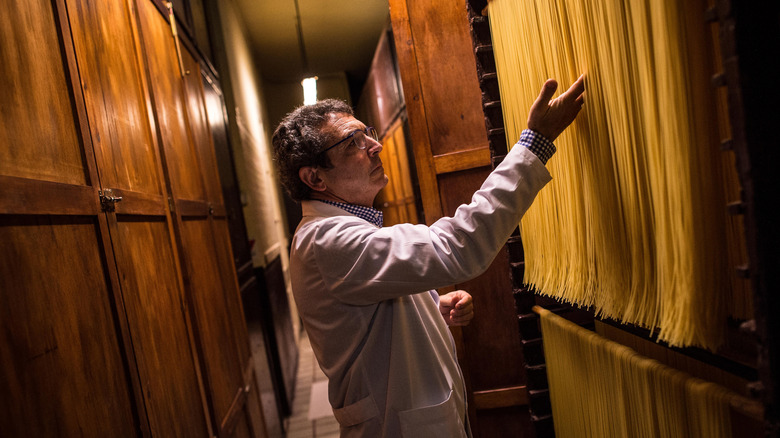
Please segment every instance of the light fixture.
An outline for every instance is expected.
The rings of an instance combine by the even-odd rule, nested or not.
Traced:
[[[304,105],[310,105],[316,103],[317,99],[317,77],[316,76],[303,79],[302,83],[304,94]]]

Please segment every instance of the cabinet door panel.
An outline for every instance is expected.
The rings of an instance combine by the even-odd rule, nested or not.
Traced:
[[[112,233],[119,274],[122,282],[124,301],[143,388],[152,434],[156,436],[198,437],[207,435],[197,368],[194,362],[188,329],[184,315],[180,284],[177,276],[178,270],[174,257],[168,225],[164,218],[117,216],[116,233]]]
[[[56,22],[56,15],[52,8],[52,2],[47,0],[11,1],[3,2],[3,10],[0,16],[0,82],[4,83],[0,90],[1,107],[0,128],[0,174],[19,177],[73,184],[85,184],[87,180],[72,101],[69,94],[70,84],[61,52]]]
[[[215,154],[208,122],[201,70],[199,65],[190,54],[188,50],[182,50],[182,60],[185,70],[184,83],[186,91],[186,100],[190,123],[193,135],[193,142],[202,171],[202,177],[205,187],[207,200],[213,205],[223,209],[222,195],[217,168]]]
[[[146,94],[143,90],[143,79],[138,61],[138,56],[132,16],[125,0],[106,0],[98,2],[86,2],[78,0],[68,0],[69,18],[84,96],[85,105],[90,121],[90,131],[102,186],[155,194],[161,194],[159,169],[149,122]]]
[[[184,259],[188,273],[193,312],[197,326],[197,331],[203,356],[204,367],[217,420],[221,423],[228,413],[238,390],[243,387],[242,369],[237,349],[231,320],[238,316],[231,314],[226,295],[234,293],[235,288],[225,288],[218,258],[220,254],[214,249],[214,241],[209,221],[200,219],[182,221],[182,240]]]
[[[0,396],[0,429],[4,436],[111,436],[136,434],[136,417],[113,315],[110,287],[95,217],[71,216],[9,216],[0,216],[0,241],[3,249],[0,253]]]
[[[223,274],[223,280],[226,304],[230,315],[234,315],[230,318],[233,328],[233,332],[236,339],[240,364],[246,364],[251,355],[248,331],[239,289],[237,276],[233,259],[233,253],[231,247],[229,226],[227,217],[218,218],[214,217],[212,224],[215,240],[215,245],[214,249],[217,253],[217,258],[220,263],[220,270]]]
[[[172,193],[175,199],[206,200],[197,155],[192,144],[183,92],[182,77],[178,61],[177,49],[169,25],[150,0],[137,2],[140,29],[149,73],[153,105],[157,127],[163,150],[163,161],[167,171]]]
[[[428,1],[424,2],[406,1],[409,11],[409,21],[414,38],[414,47],[421,90],[426,113],[429,121],[428,130],[431,152],[436,155],[488,146],[484,128],[484,116],[479,105],[481,97],[468,28],[468,20],[462,4]],[[452,87],[452,83],[457,83],[457,87]]]
[[[247,262],[251,263],[251,255],[247,237],[242,205],[239,194],[240,190],[236,176],[229,140],[223,96],[218,84],[204,80],[203,85],[204,98],[206,102],[206,114],[214,147],[215,157],[225,210],[229,227],[231,251],[227,254],[234,259],[235,270]]]

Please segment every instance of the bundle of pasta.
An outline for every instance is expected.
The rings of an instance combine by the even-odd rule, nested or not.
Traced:
[[[654,437],[669,436],[713,438],[733,436],[730,415],[731,406],[751,406],[755,403],[719,385],[696,378],[646,357],[627,347],[600,336],[544,309],[536,308],[540,316],[555,432],[557,437]]]
[[[490,0],[488,9],[508,140],[518,138],[540,84],[550,77],[569,84],[586,71],[586,106],[573,126],[555,141],[559,150],[548,165],[555,181],[541,193],[520,224],[526,259],[525,281],[541,292],[584,307],[593,307],[598,315],[659,331],[659,339],[678,346],[696,345],[714,350],[722,341],[727,313],[733,299],[729,247],[724,179],[734,186],[737,179],[723,175],[716,100],[710,81],[713,62],[710,35],[701,17],[706,6],[696,1],[581,0],[541,1]]]

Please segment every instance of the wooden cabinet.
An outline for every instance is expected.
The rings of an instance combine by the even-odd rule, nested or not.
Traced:
[[[0,21],[0,71],[6,85],[1,91],[0,151],[0,321],[0,428],[5,436],[264,436],[228,233],[203,92],[199,61],[175,37],[163,7],[152,1],[15,0],[6,5]]]
[[[390,0],[391,21],[404,93],[425,220],[429,224],[443,216],[452,215],[460,204],[468,203],[491,170],[491,159],[465,4],[450,0],[433,0],[425,2]],[[501,251],[486,272],[478,278],[455,287],[469,291],[474,296],[475,318],[469,326],[453,330],[458,346],[458,354],[469,394],[469,416],[474,434],[479,437],[510,436],[531,436],[533,432],[528,411],[528,397],[521,344],[514,309],[507,251]]]

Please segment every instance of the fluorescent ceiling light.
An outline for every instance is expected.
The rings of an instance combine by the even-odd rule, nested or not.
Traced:
[[[316,77],[310,77],[303,80],[302,83],[304,94],[304,105],[310,105],[316,103],[317,99],[317,87],[316,83],[318,78]]]

